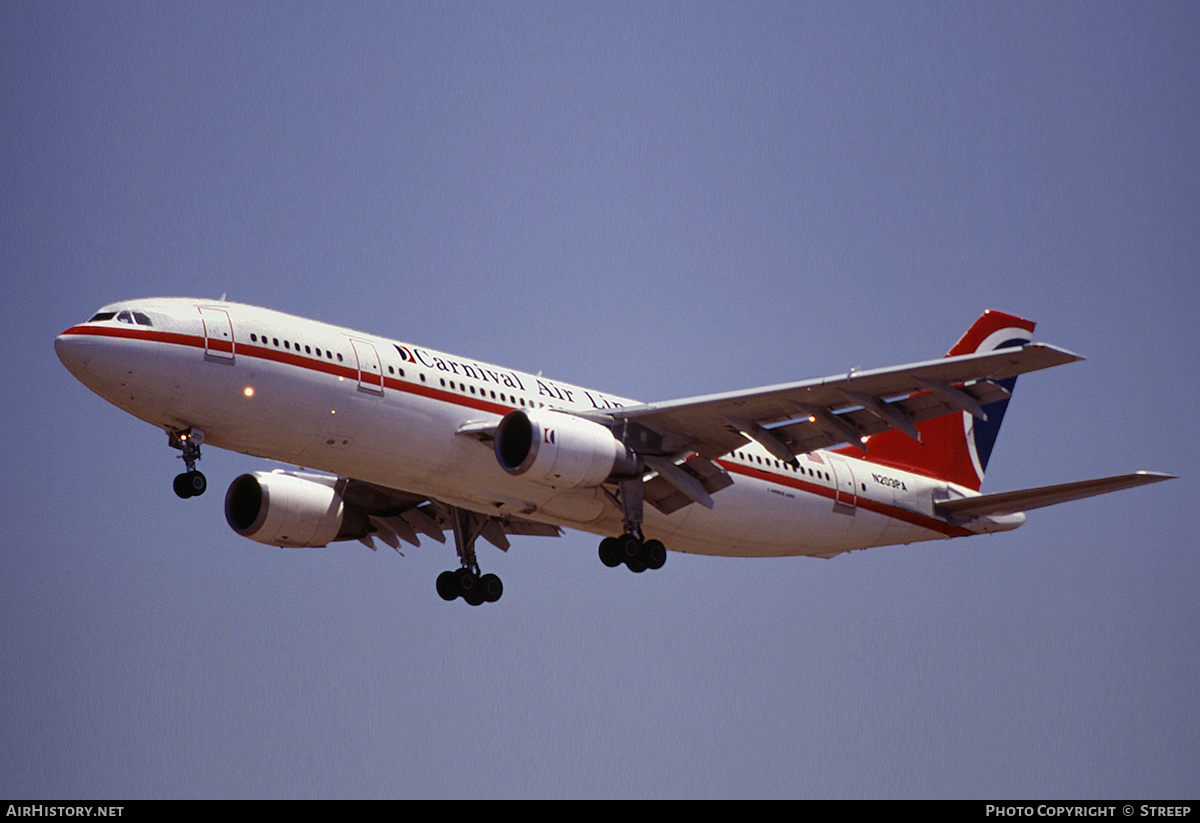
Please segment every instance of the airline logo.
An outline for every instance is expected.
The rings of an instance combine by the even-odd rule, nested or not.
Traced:
[[[1007,398],[982,408],[989,420],[978,420],[967,412],[926,420],[916,425],[923,438],[921,444],[900,432],[892,430],[871,436],[866,441],[866,459],[871,462],[900,468],[930,477],[952,482],[979,491],[1008,402]],[[1032,321],[990,309],[983,314],[947,353],[947,357],[987,352],[1006,347],[1023,345],[1031,341],[1035,325]],[[1017,378],[999,381],[1011,394]]]
[[[1036,324],[1031,321],[998,311],[990,310],[984,313],[949,352],[947,356],[994,351],[996,349],[1023,345],[1030,342]],[[960,417],[973,483],[964,484],[978,490],[982,482],[1009,400],[1003,400],[984,407],[988,421],[977,420],[965,411]],[[1016,377],[999,382],[1011,394],[1015,387]],[[966,475],[967,466],[960,466],[959,471]],[[955,420],[954,416],[944,419]]]

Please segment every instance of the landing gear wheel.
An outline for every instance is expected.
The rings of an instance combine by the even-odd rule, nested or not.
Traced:
[[[627,533],[618,538],[618,555],[627,565],[632,561],[636,561],[641,553],[642,542],[637,536]]]
[[[452,601],[459,596],[459,591],[454,571],[445,571],[438,576],[436,585],[438,593],[445,601]]]
[[[599,545],[599,556],[603,564],[609,568],[613,568],[621,564],[622,560],[618,553],[619,541],[615,538],[604,538]]]
[[[173,488],[178,497],[185,499],[203,494],[206,490],[208,484],[205,477],[200,471],[189,471],[177,475],[173,483]]]
[[[665,564],[667,552],[663,542],[656,540],[644,541],[639,535],[627,532],[620,537],[602,539],[599,548],[599,555],[602,562],[610,568],[624,563],[633,573],[640,573],[648,569],[659,569]]]
[[[201,495],[206,491],[207,483],[205,476],[199,471],[186,472],[191,490],[192,496],[197,496]]]
[[[452,601],[460,596],[470,605],[477,606],[487,602],[497,602],[503,594],[503,586],[500,578],[494,574],[479,575],[470,568],[463,567],[456,570],[442,572],[437,579],[437,592],[445,601]]]
[[[666,550],[664,545],[661,541],[655,540],[650,540],[645,543],[643,547],[643,554],[647,569],[657,570],[665,564],[666,558]]]
[[[472,573],[470,569],[464,567],[453,573],[458,591],[465,599],[469,593],[475,589],[478,581],[477,577]]]
[[[478,587],[483,596],[484,602],[495,602],[499,600],[503,592],[503,586],[501,580],[497,575],[488,573],[484,575],[480,578]]]

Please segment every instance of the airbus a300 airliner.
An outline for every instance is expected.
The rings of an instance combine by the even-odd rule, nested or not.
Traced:
[[[322,547],[339,540],[419,545],[420,535],[441,542],[452,532],[460,567],[438,575],[437,592],[476,605],[501,597],[501,579],[481,572],[474,547],[480,537],[506,551],[510,534],[557,536],[563,527],[600,534],[599,555],[605,565],[640,572],[661,567],[672,551],[740,557],[829,556],[856,549],[1009,530],[1023,524],[1027,510],[1167,479],[1170,475],[1145,472],[996,494],[978,491],[1017,375],[1081,359],[1060,347],[1030,342],[1034,323],[1002,312],[986,311],[942,359],[741,391],[655,403],[644,403],[434,350],[248,305],[186,298],[154,298],[115,302],[56,338],[56,353],[72,374],[102,398],[165,431],[186,465],[173,484],[180,498],[203,494],[208,483],[195,466],[205,444],[306,468],[255,472],[234,479],[225,496],[226,519],[237,534],[280,547]]]

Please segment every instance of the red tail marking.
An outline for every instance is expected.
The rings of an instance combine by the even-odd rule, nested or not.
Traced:
[[[920,444],[901,432],[891,430],[868,437],[865,442],[867,449],[865,456],[854,447],[844,447],[835,451],[854,457],[958,484],[977,491],[983,480],[977,467],[977,458],[973,459],[973,445],[968,439],[969,414],[954,413],[915,424],[923,439]],[[994,337],[1007,330],[1031,335],[1036,324],[1032,321],[994,310],[986,310],[947,353],[948,357],[990,350],[1008,341]]]

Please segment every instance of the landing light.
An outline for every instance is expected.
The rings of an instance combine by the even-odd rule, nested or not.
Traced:
[[[251,386],[246,386],[243,391],[244,396],[248,398],[253,397],[255,392],[254,388]]]

